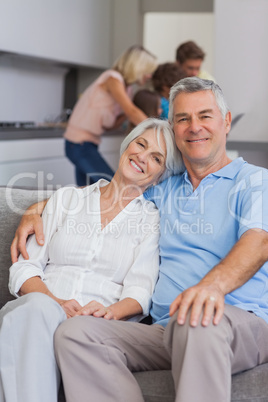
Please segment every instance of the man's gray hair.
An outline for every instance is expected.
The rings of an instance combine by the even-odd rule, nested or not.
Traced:
[[[166,157],[165,166],[166,168],[159,181],[159,183],[170,176],[180,173],[186,169],[183,163],[181,154],[176,145],[175,141],[174,134],[168,121],[161,120],[156,118],[148,118],[135,127],[128,135],[123,141],[120,148],[120,157],[126,149],[130,143],[140,136],[146,131],[150,129],[154,129],[157,137],[158,143],[160,143],[160,135],[162,134],[165,142],[166,148]]]
[[[169,111],[168,120],[173,128],[173,107],[175,98],[181,93],[193,93],[201,91],[209,90],[213,92],[218,107],[224,120],[229,110],[228,106],[222,91],[220,87],[214,81],[210,80],[206,80],[196,77],[189,77],[183,79],[179,81],[174,85],[172,87],[170,91],[169,100]]]

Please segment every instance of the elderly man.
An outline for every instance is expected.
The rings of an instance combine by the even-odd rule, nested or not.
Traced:
[[[56,333],[55,344],[57,358],[61,371],[68,402],[88,400],[103,402],[142,402],[143,398],[139,386],[130,371],[172,369],[176,392],[176,402],[230,402],[231,374],[246,370],[268,361],[268,291],[267,286],[268,264],[268,170],[248,164],[241,158],[231,161],[225,153],[226,137],[231,127],[231,116],[221,90],[214,82],[193,77],[181,80],[171,89],[169,119],[174,131],[177,145],[181,152],[186,169],[184,173],[174,177],[147,191],[147,198],[155,202],[161,213],[161,224],[160,251],[161,259],[159,279],[153,296],[151,312],[153,326],[130,322],[112,321],[87,316],[71,318],[60,325]]]

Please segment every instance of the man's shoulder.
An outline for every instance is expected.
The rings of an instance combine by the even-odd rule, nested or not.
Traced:
[[[179,173],[181,174],[175,175],[170,177],[158,184],[154,186],[149,188],[144,194],[145,199],[150,200],[156,203],[156,200],[162,199],[163,200],[164,199],[170,194],[177,190],[180,185],[181,185],[182,181],[183,173]]]
[[[237,179],[240,179],[247,178],[254,181],[258,180],[258,178],[261,179],[268,180],[268,169],[267,169],[263,167],[252,164],[245,162],[244,165],[243,163],[237,173]]]
[[[228,164],[218,171],[212,174],[219,176],[223,176],[233,180],[235,182],[240,181],[243,179],[255,180],[256,176],[260,176],[264,179],[268,179],[268,169],[255,165],[246,162],[242,157],[238,157],[240,158],[235,159],[229,164]]]

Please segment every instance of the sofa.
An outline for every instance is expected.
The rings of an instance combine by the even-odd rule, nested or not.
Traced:
[[[8,285],[9,268],[11,264],[10,253],[10,245],[22,214],[28,206],[37,201],[48,197],[52,193],[47,191],[39,190],[21,189],[2,187],[0,190],[0,308],[8,301],[14,298],[9,294]],[[246,372],[237,374],[232,377],[232,393],[231,402],[268,402],[268,364],[264,364]],[[141,388],[145,402],[173,402],[175,399],[175,392],[171,372],[167,370],[159,371],[136,372],[134,375]],[[65,400],[63,389],[61,386],[59,394],[59,402],[64,402]]]

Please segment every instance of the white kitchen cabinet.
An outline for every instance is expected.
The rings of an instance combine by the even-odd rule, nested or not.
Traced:
[[[46,188],[56,188],[61,186],[75,183],[73,166],[64,155],[64,142],[62,138],[50,138],[48,139],[28,139],[5,141],[0,141],[0,185],[5,185],[17,187]]]
[[[75,185],[75,176],[73,164],[65,157],[64,150],[64,138],[37,138],[35,139],[7,140],[0,141],[0,186],[26,187],[44,189],[50,189],[70,185]],[[103,137],[102,143],[100,147],[100,151],[106,160],[115,171],[118,165],[120,145],[123,139],[122,135],[108,135]]]
[[[7,0],[0,0],[0,7],[1,22],[0,27],[0,51],[4,51],[53,60],[61,62],[87,66],[109,67],[111,63],[111,20],[113,0]]]

